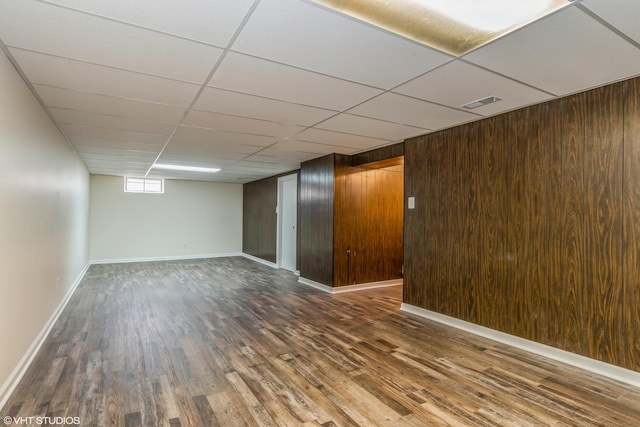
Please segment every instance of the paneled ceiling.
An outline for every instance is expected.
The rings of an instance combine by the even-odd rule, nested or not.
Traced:
[[[640,0],[586,0],[569,3],[565,8],[460,57],[454,57],[303,0],[0,0],[0,36],[2,47],[24,77],[59,128],[93,174],[151,176],[243,183],[299,168],[300,162],[331,153],[354,154],[437,130],[639,75],[640,71]],[[154,162],[221,168],[213,175],[149,170]],[[501,101],[470,110],[461,105],[489,96],[497,96]]]

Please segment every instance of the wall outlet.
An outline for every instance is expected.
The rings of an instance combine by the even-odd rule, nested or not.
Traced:
[[[184,249],[186,250],[187,248],[187,243],[186,242],[182,244],[183,248]]]
[[[59,282],[60,278],[58,277],[56,277],[56,289],[58,292],[59,288]]]

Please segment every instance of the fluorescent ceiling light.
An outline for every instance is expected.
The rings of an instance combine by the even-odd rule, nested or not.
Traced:
[[[318,3],[387,30],[456,56],[459,56],[488,42],[544,16],[569,4],[570,0],[392,0],[313,0]]]
[[[197,167],[191,166],[176,165],[168,164],[154,164],[151,168],[158,169],[168,170],[185,171],[193,172],[214,173],[220,171],[220,169],[216,168]]]

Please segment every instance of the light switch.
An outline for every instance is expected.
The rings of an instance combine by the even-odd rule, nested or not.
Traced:
[[[408,197],[408,209],[415,209],[415,197],[411,196],[413,197]]]

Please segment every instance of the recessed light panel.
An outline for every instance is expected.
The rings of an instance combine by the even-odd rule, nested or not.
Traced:
[[[216,168],[197,167],[191,166],[180,165],[164,164],[154,164],[151,168],[158,169],[168,170],[183,171],[193,172],[210,173],[214,173],[220,171],[220,169]]]
[[[568,0],[530,0],[524,1],[502,0],[363,0],[313,0],[316,2],[356,18],[453,55],[459,56],[528,23],[540,18],[569,4]]]

